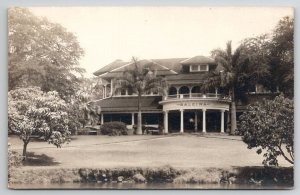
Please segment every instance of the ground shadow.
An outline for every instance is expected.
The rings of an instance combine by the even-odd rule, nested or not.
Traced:
[[[51,166],[58,165],[61,163],[55,162],[53,157],[50,157],[44,154],[38,155],[33,152],[28,152],[27,154],[27,158],[23,163],[24,166]]]
[[[249,183],[255,184],[259,184],[265,185],[267,186],[271,185],[281,186],[279,185],[288,186],[293,186],[294,184],[294,168],[292,167],[277,167],[273,166],[269,167],[259,166],[246,166],[244,167],[234,167],[237,171],[236,178],[238,183],[251,184]]]

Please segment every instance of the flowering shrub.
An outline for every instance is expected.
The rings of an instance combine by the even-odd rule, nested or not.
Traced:
[[[116,136],[117,135],[128,135],[128,130],[125,123],[121,122],[110,122],[106,123],[105,122],[102,126],[101,124],[101,133],[104,135]]]
[[[256,148],[258,154],[264,153],[263,165],[278,165],[277,157],[281,155],[289,162],[292,164],[294,163],[294,105],[293,100],[286,98],[282,95],[278,95],[274,100],[264,100],[261,102],[251,106],[249,106],[248,111],[240,116],[241,126],[238,131],[242,136],[242,140],[247,144],[249,149]]]
[[[23,155],[26,159],[26,149],[29,142],[32,136],[38,136],[42,138],[49,143],[53,144],[57,147],[61,147],[64,142],[68,142],[69,140],[70,133],[68,129],[68,121],[67,106],[64,100],[59,97],[58,93],[54,91],[46,92],[41,91],[38,87],[33,87],[29,88],[20,88],[13,90],[9,91],[8,96],[8,123],[9,131],[13,133],[18,135],[23,142]]]

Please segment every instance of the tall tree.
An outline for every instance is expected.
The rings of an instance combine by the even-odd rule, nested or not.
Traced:
[[[17,87],[39,86],[44,91],[57,91],[62,98],[66,100],[68,97],[76,92],[78,88],[78,74],[84,73],[84,70],[78,66],[80,57],[85,53],[80,46],[75,35],[69,32],[59,24],[49,22],[46,18],[41,18],[32,14],[29,9],[15,7],[8,10],[8,58],[9,90],[14,89]]]
[[[294,87],[294,18],[288,17],[288,16],[281,19],[278,23],[271,35],[270,48],[270,54],[273,82],[279,86],[281,91],[289,95],[293,95]]]
[[[165,83],[163,79],[159,77],[156,76],[156,71],[153,63],[141,64],[139,62],[136,58],[133,57],[132,60],[134,67],[133,69],[129,69],[125,71],[122,77],[118,80],[119,82],[118,86],[116,86],[116,90],[120,90],[121,88],[130,90],[137,94],[138,100],[138,112],[137,125],[137,129],[136,133],[139,135],[142,134],[142,112],[141,114],[142,105],[141,101],[142,95],[144,95],[154,89],[160,91],[165,87]]]
[[[247,58],[243,55],[241,46],[239,47],[233,52],[231,42],[230,40],[226,45],[226,49],[224,50],[220,49],[216,49],[212,51],[212,55],[219,67],[218,70],[220,72],[213,72],[214,76],[211,77],[209,82],[204,82],[208,85],[218,85],[229,90],[229,94],[231,98],[230,113],[230,134],[234,134],[237,128],[236,113],[236,92],[240,93],[238,89],[239,89],[242,85],[247,75],[244,71],[247,65]]]
[[[247,73],[247,80],[245,80],[245,84],[246,82],[248,88],[255,85],[260,84],[269,89],[272,90],[273,87],[271,87],[272,83],[270,81],[271,74],[270,73],[271,70],[270,65],[270,52],[269,48],[270,44],[270,39],[268,35],[264,34],[259,36],[245,39],[242,43],[243,51],[244,55],[247,56],[248,60],[246,70],[243,71]],[[249,89],[246,90],[249,91]]]

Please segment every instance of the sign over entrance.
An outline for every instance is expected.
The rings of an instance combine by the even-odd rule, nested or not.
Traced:
[[[192,99],[188,100],[176,99],[174,100],[169,100],[161,101],[160,104],[163,105],[163,110],[165,111],[187,109],[196,109],[194,110],[200,109],[198,110],[204,109],[223,110],[229,110],[229,102],[222,101],[216,100],[198,100]]]
[[[210,105],[208,102],[181,102],[177,104],[178,106],[191,107],[205,106]]]

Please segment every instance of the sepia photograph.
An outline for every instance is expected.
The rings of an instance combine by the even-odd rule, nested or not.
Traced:
[[[119,6],[69,7],[11,7],[7,10],[8,44],[8,189],[15,189],[204,189],[294,189],[294,9],[290,7],[229,7],[173,6]]]

